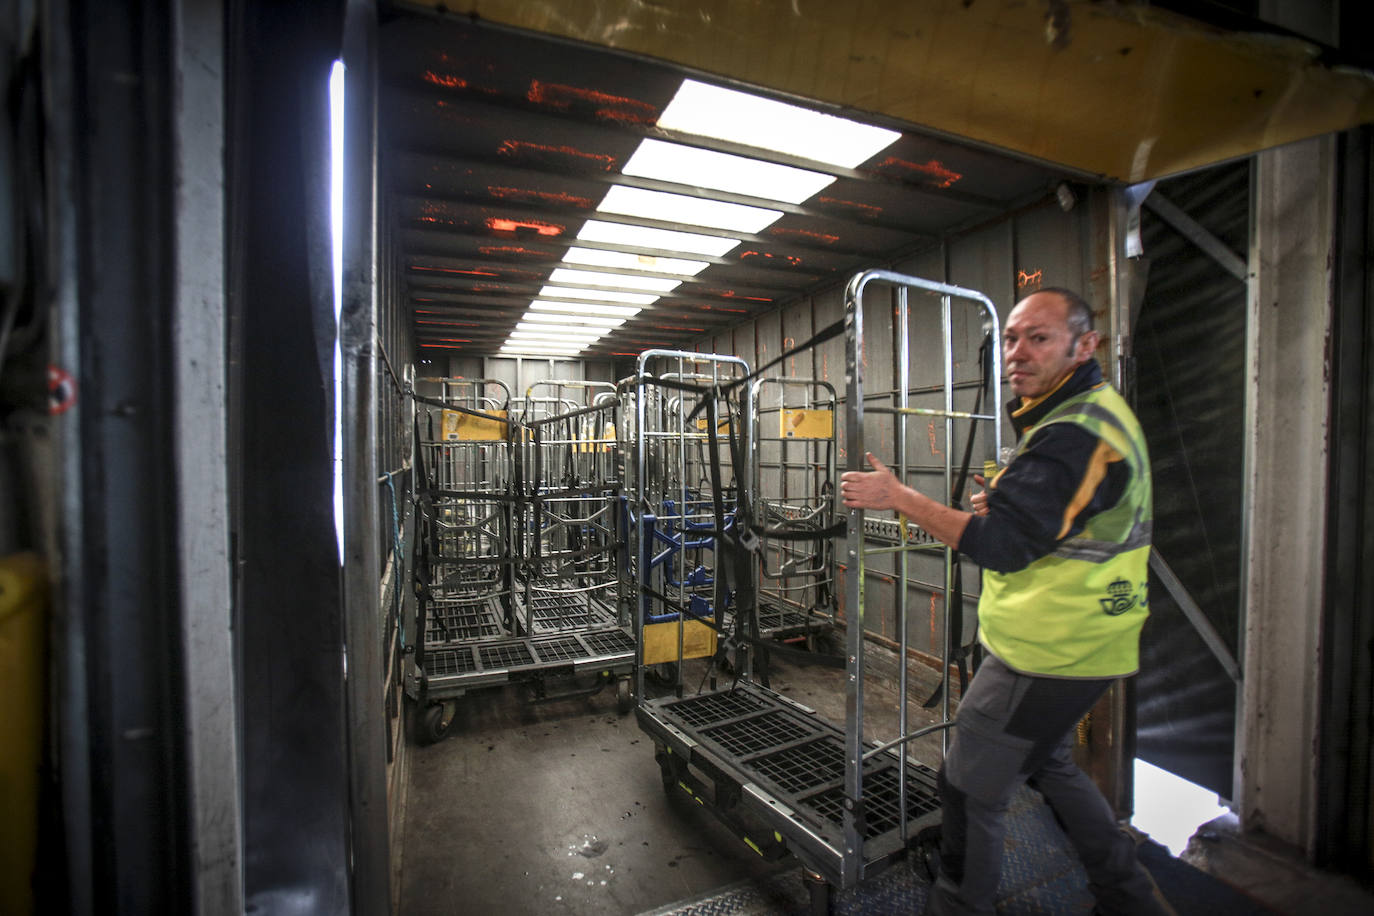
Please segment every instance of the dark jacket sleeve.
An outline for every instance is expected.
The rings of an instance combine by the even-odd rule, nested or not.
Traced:
[[[972,517],[963,534],[958,549],[986,569],[1004,573],[1015,572],[1055,550],[1059,542],[1065,513],[1084,479],[1099,439],[1075,423],[1059,422],[1034,431],[1029,445],[1002,473],[995,488],[989,489],[988,515]],[[1107,474],[1086,506],[1075,516],[1065,537],[1080,533],[1087,519],[1119,502],[1128,482],[1129,470],[1124,461],[1109,463]]]

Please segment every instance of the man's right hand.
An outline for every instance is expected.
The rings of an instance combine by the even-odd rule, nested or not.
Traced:
[[[987,499],[988,501],[988,494],[986,490],[981,490],[971,493],[970,500],[973,510],[973,514],[983,516],[988,515]],[[972,479],[978,487],[986,487],[986,480],[982,475],[974,474]]]

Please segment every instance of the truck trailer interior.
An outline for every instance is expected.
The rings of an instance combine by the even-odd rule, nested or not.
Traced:
[[[901,515],[845,508],[838,478],[877,454],[920,493],[966,510],[973,475],[994,474],[1012,451],[1000,330],[1017,301],[1042,288],[1076,289],[1092,304],[1100,368],[1141,419],[1156,496],[1140,673],[1117,682],[1073,731],[1075,760],[1091,775],[1176,913],[1367,913],[1374,904],[1371,704],[1374,666],[1371,194],[1374,76],[1366,7],[1348,0],[938,0],[829,4],[800,0],[27,1],[0,12],[6,124],[0,152],[0,716],[0,910],[6,913],[739,914],[920,912],[932,884],[943,817],[938,778],[978,650],[979,566]],[[1085,873],[1042,799],[1026,788],[1011,803],[999,913],[1096,913]],[[1172,845],[1151,834],[1144,815],[1185,814],[1177,797],[1136,779],[1146,765],[1216,803]]]

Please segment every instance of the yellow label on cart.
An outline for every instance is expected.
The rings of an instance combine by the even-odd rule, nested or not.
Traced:
[[[833,411],[820,409],[807,409],[783,408],[780,413],[780,426],[779,435],[784,438],[807,439],[831,439],[834,435],[834,426]]]
[[[643,631],[643,664],[657,664],[679,660],[678,643],[679,623],[674,621],[644,625]],[[682,628],[682,659],[711,656],[715,652],[717,636],[716,631],[700,621],[687,620]]]
[[[717,431],[719,435],[728,435],[729,431],[729,421],[721,418],[718,422]],[[706,431],[708,427],[708,419],[704,417],[700,417],[696,419],[696,428],[700,431]]]
[[[506,410],[494,411],[493,415],[503,419],[476,416],[458,411],[444,410],[442,422],[443,441],[502,441],[506,439]]]

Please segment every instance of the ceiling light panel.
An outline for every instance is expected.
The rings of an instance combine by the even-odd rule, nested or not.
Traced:
[[[834,182],[834,176],[755,159],[646,138],[622,169],[624,174],[750,196],[800,204]]]
[[[515,332],[534,333],[546,335],[553,334],[561,334],[566,336],[582,338],[583,337],[598,338],[609,332],[612,328],[592,327],[584,325],[557,324],[538,322],[533,322],[522,320],[516,324]]]
[[[539,296],[594,300],[603,300],[609,302],[625,303],[643,306],[651,304],[659,298],[658,294],[634,293],[615,291],[574,289],[569,287],[549,286],[542,287]]]
[[[571,283],[654,291],[662,293],[670,292],[683,282],[678,280],[622,274],[616,274],[565,268],[558,268],[553,271],[548,279],[550,283]]]
[[[658,118],[659,127],[773,151],[853,169],[900,138],[901,133],[745,93],[685,79],[677,94]]]
[[[581,352],[587,345],[577,345],[573,346],[553,344],[543,344],[536,342],[508,341],[501,348],[502,353],[530,353],[552,355],[574,355]]]
[[[723,256],[740,244],[740,240],[678,231],[628,225],[597,220],[587,220],[577,234],[579,240],[709,256]]]
[[[631,269],[687,276],[694,276],[709,266],[709,262],[656,256],[578,247],[571,247],[565,254],[563,260],[568,263],[624,269]]]
[[[570,314],[547,312],[540,312],[531,310],[521,318],[521,322],[532,323],[565,323],[605,331],[610,330],[624,323],[625,318],[597,315]]]
[[[533,300],[530,305],[531,310],[536,311],[618,317],[622,319],[632,317],[640,312],[641,308],[626,306],[622,306],[594,303],[575,303],[553,302],[542,300]]]
[[[781,211],[618,185],[613,185],[602,200],[598,211],[694,226],[700,226],[736,232],[758,233],[781,217]]]

